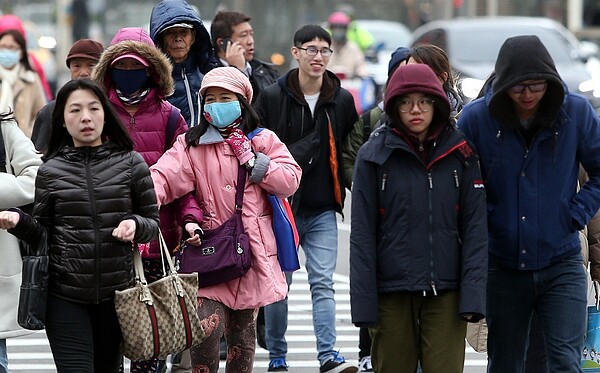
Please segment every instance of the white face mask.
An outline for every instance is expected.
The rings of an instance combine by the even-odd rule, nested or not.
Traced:
[[[0,65],[3,67],[7,68],[11,68],[15,66],[19,61],[20,57],[20,52],[21,51],[4,48],[0,50]]]

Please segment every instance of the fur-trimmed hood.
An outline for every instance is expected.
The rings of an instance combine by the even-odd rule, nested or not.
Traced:
[[[135,53],[149,62],[151,71],[151,80],[157,89],[160,96],[164,98],[173,94],[174,90],[174,81],[172,77],[172,66],[167,56],[157,48],[139,41],[129,40],[124,40],[107,48],[103,53],[98,63],[95,67],[92,74],[92,79],[104,87],[106,91],[114,87],[110,72],[111,62],[118,57],[126,53]]]

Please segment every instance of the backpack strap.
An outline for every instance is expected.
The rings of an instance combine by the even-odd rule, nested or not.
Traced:
[[[180,109],[175,106],[171,105],[171,111],[170,111],[166,127],[165,135],[165,153],[169,149],[174,141],[175,132],[177,128],[177,124],[180,113]]]
[[[4,139],[1,126],[3,122],[0,122],[0,172],[7,172],[6,163],[6,155]]]
[[[251,132],[247,134],[247,138],[250,140],[256,135],[262,131],[263,129],[264,128],[258,127],[252,131]]]

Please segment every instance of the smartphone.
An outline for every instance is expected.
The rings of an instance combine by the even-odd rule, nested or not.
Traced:
[[[223,38],[219,46],[225,53],[227,50],[228,43],[232,42],[230,38]]]

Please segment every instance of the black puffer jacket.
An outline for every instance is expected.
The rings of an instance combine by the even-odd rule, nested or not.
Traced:
[[[47,229],[50,246],[50,293],[58,297],[82,303],[96,303],[114,298],[114,290],[121,290],[133,284],[132,244],[116,240],[111,233],[124,218],[136,220],[135,242],[149,242],[158,235],[158,212],[153,184],[147,165],[138,152],[118,150],[115,145],[109,143],[96,147],[64,147],[56,157],[50,159],[40,166],[37,176],[34,215],[35,219],[23,213],[17,227],[9,231],[18,237],[32,243],[36,242],[43,229]]]

